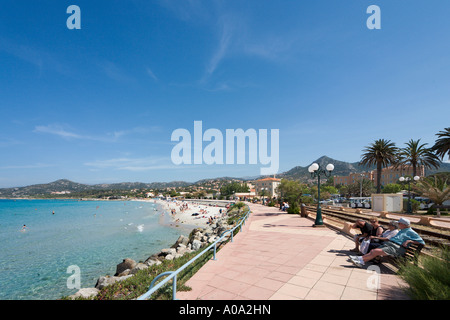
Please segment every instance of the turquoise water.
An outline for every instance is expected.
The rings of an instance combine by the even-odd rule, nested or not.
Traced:
[[[77,289],[67,289],[67,280],[73,273],[68,273],[68,267],[75,265],[80,268],[81,287],[94,287],[98,278],[104,275],[114,275],[117,264],[127,257],[137,261],[142,261],[163,248],[171,246],[181,234],[188,234],[190,230],[177,228],[168,224],[169,215],[158,209],[154,203],[134,201],[88,201],[66,200],[0,200],[0,300],[44,300],[57,299],[64,295],[76,294]],[[26,231],[21,230],[25,223]]]

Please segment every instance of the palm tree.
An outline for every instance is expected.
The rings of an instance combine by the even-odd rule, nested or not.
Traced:
[[[420,181],[418,184],[413,187],[415,190],[423,196],[431,200],[437,207],[437,216],[440,217],[440,210],[439,206],[441,206],[445,201],[450,199],[450,186],[447,182],[447,179],[442,175],[436,174],[432,177],[429,177]]]
[[[437,156],[441,158],[443,161],[443,159],[447,152],[450,161],[450,126],[449,128],[445,128],[444,131],[440,131],[440,132],[436,134],[439,138],[440,139],[437,139],[434,146],[432,147],[433,151],[435,151]]]
[[[360,165],[371,166],[376,164],[377,170],[377,193],[381,193],[381,177],[382,167],[386,167],[391,164],[394,164],[396,159],[396,154],[398,150],[394,143],[389,140],[379,139],[367,147],[362,151],[366,153],[364,153],[360,162]]]
[[[412,166],[413,172],[413,177],[416,176],[418,166],[422,166],[426,169],[435,168],[439,168],[440,164],[439,158],[433,153],[432,148],[426,148],[427,143],[423,144],[420,144],[420,139],[415,141],[411,139],[407,144],[406,142],[406,147],[399,150],[399,162],[395,165],[408,165]]]

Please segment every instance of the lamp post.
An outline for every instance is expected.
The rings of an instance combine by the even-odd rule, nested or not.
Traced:
[[[412,179],[409,177],[400,177],[399,180],[401,182],[406,182],[408,185],[408,198],[407,209],[407,213],[410,214],[412,213],[411,198],[411,191],[410,184]],[[414,176],[413,180],[416,181],[417,181],[421,178],[418,176]]]
[[[260,193],[262,197],[262,204],[265,205],[265,200],[266,190],[269,188],[261,188],[261,193]]]
[[[364,178],[364,174],[362,172],[360,175],[361,179],[360,180],[360,197],[362,198],[362,183]],[[362,199],[361,200],[362,203]]]
[[[308,170],[313,178],[316,177],[318,178],[318,204],[315,222],[316,223],[312,226],[317,227],[324,226],[322,218],[321,208],[320,201],[320,178],[323,174],[324,177],[331,177],[331,171],[335,170],[334,169],[334,165],[330,164],[326,165],[326,170],[322,169],[317,163],[313,163],[308,169]]]

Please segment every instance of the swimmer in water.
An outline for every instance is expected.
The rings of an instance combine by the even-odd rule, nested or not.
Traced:
[[[24,224],[21,230],[22,231],[26,231],[27,230],[27,226]]]
[[[53,216],[55,213],[53,210],[52,212]]]

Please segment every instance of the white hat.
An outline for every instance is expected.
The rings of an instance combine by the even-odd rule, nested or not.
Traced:
[[[404,218],[400,218],[398,222],[399,223],[401,223],[408,226],[410,225],[410,221],[408,219]]]

